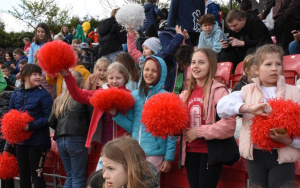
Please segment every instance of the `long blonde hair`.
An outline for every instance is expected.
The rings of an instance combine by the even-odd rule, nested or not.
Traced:
[[[68,90],[66,89],[60,96],[56,98],[53,105],[52,110],[54,113],[56,118],[57,118],[65,116],[67,112],[72,110],[73,108],[77,103],[75,100],[73,100]],[[84,88],[84,79],[82,75],[78,72],[73,70],[72,75],[75,77],[77,86],[81,88]]]
[[[129,79],[129,73],[125,66],[123,64],[116,62],[113,63],[109,65],[107,70],[107,74],[106,74],[108,78],[108,75],[114,71],[117,71],[124,76],[125,80],[124,86],[125,85],[128,83]]]
[[[207,101],[209,97],[209,94],[207,93],[210,89],[212,84],[212,81],[215,76],[216,70],[217,72],[217,59],[216,54],[212,49],[208,48],[202,48],[195,51],[192,56],[193,57],[196,53],[201,52],[207,56],[209,63],[209,70],[208,75],[206,78],[206,80],[203,89],[203,101]],[[197,83],[191,72],[190,79],[188,85],[187,94],[185,99],[184,100],[186,104],[191,94],[194,90]],[[203,111],[204,117],[206,114],[205,107],[203,103]]]
[[[143,149],[142,149],[137,141],[129,136],[125,136],[120,138],[107,142],[104,146],[102,150],[101,156],[104,156],[109,159],[123,164],[124,168],[128,175],[128,182],[127,187],[133,188],[137,188],[148,187],[152,183],[150,179],[145,179],[145,175],[149,177],[153,176],[150,170],[149,171],[148,163],[146,159],[146,155]],[[107,183],[103,183],[103,188],[108,188]],[[103,172],[104,173],[106,169],[104,167]]]

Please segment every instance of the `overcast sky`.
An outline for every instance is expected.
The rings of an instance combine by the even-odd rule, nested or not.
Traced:
[[[71,15],[76,15],[82,18],[87,15],[89,15],[95,17],[99,16],[99,18],[102,18],[110,16],[110,13],[105,12],[102,7],[100,3],[101,0],[56,0],[56,1],[60,8],[70,7],[74,7],[73,8]],[[22,22],[17,20],[12,16],[7,13],[8,10],[13,10],[12,8],[13,6],[18,7],[18,5],[22,2],[19,0],[0,0],[0,18],[4,21],[5,25],[5,28],[6,32],[14,31],[17,32],[24,30],[25,31],[31,30]],[[122,5],[122,0],[109,0],[110,2],[113,6],[117,6],[114,2],[118,2],[118,6],[123,6]]]

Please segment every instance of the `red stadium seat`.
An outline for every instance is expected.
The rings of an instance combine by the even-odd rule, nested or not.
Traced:
[[[292,70],[285,70],[284,73],[285,80],[286,84],[295,85],[297,80],[297,72]]]
[[[239,63],[236,68],[234,74],[238,74],[242,75],[243,73],[243,61]]]
[[[217,64],[217,71],[215,75],[216,80],[217,80],[224,84],[228,87],[230,86],[230,78],[232,73],[233,63],[231,62],[221,62]]]
[[[238,83],[242,76],[242,74],[233,74],[235,75],[231,75],[231,80],[230,78],[231,84],[230,82],[230,87],[232,90],[237,83]]]
[[[300,54],[295,54],[297,55],[287,55],[283,57],[283,68],[286,72],[287,70],[290,71],[295,71],[297,74],[297,78],[299,78],[300,76]]]

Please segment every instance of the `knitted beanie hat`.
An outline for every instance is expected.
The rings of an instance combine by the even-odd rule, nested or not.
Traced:
[[[152,38],[147,39],[143,44],[142,46],[146,46],[147,47],[152,51],[155,53],[159,50],[161,49],[161,44],[159,39],[154,37],[150,37]]]

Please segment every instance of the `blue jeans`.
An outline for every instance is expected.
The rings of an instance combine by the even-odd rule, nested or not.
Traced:
[[[64,166],[67,175],[67,179],[65,183],[64,188],[81,188],[85,187],[85,176],[88,158],[88,148],[85,147],[85,143],[86,139],[85,137],[75,136],[74,137],[68,136],[64,136],[66,137],[61,137],[57,138],[57,144],[59,152],[60,157]]]
[[[289,45],[289,54],[292,55],[296,54],[300,54],[300,42],[294,41],[292,41]]]

